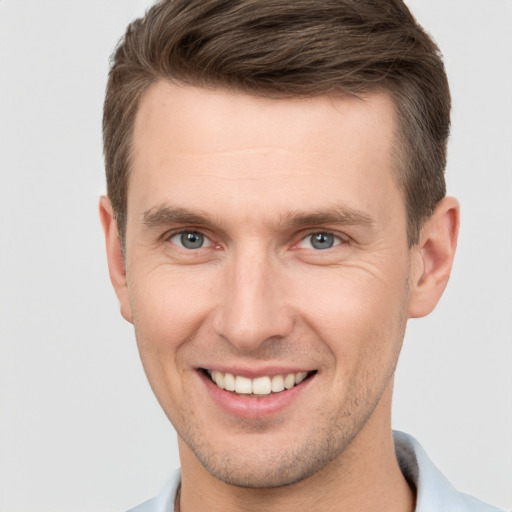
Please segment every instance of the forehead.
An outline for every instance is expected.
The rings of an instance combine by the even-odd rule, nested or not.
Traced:
[[[358,97],[342,93],[308,98],[274,99],[253,96],[225,89],[208,89],[160,81],[148,88],[141,99],[135,122],[135,149],[139,150],[148,144],[160,142],[161,136],[165,136],[168,149],[197,152],[199,143],[205,151],[219,151],[254,147],[256,142],[285,149],[296,149],[304,138],[318,150],[330,151],[341,144],[340,135],[347,140],[346,133],[361,130],[367,135],[364,142],[389,146],[395,133],[395,107],[388,93],[370,93]],[[280,131],[277,140],[272,126],[278,131],[282,126],[289,129],[284,132]]]
[[[257,207],[257,203],[251,204],[250,198],[255,197],[266,202],[279,201],[290,210],[296,209],[298,203],[310,202],[314,208],[321,201],[352,203],[357,210],[371,207],[375,194],[395,186],[393,148],[395,136],[395,110],[391,98],[383,93],[368,94],[362,97],[345,95],[325,96],[303,99],[275,99],[261,98],[222,89],[209,89],[159,82],[150,87],[142,97],[134,128],[132,175],[129,182],[128,206],[135,201],[138,212],[166,203],[192,202],[195,196],[205,208],[215,193],[216,199],[209,206],[220,210],[219,199],[230,200],[233,207],[247,208]],[[189,195],[191,190],[197,190],[194,196]]]

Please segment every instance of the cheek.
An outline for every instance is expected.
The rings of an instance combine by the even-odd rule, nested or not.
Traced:
[[[161,353],[175,350],[191,336],[199,327],[210,309],[215,292],[214,287],[210,284],[211,278],[205,273],[191,267],[176,269],[166,265],[151,272],[142,272],[134,273],[134,278],[130,283],[130,294],[134,325],[137,333],[137,340],[142,350]]]
[[[401,344],[405,322],[404,316],[406,299],[406,275],[388,274],[386,279],[381,279],[362,268],[330,269],[329,273],[320,273],[310,279],[290,280],[290,284],[294,287],[290,293],[296,297],[302,297],[298,307],[301,317],[329,347],[337,359],[352,360],[363,357],[375,359],[390,351],[390,346]]]
[[[173,423],[179,423],[187,394],[187,374],[190,370],[186,364],[187,342],[194,337],[203,324],[208,312],[212,294],[207,284],[208,278],[182,269],[178,272],[170,266],[163,266],[152,271],[134,273],[129,286],[137,344],[141,360],[148,380],[163,409]]]

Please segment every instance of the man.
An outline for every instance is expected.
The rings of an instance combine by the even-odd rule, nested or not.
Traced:
[[[181,471],[161,495],[135,510],[196,512],[222,510],[492,511],[496,509],[452,489],[412,437],[391,431],[391,402],[394,373],[408,318],[428,315],[436,305],[446,286],[455,252],[459,220],[458,202],[445,196],[444,172],[451,97],[439,51],[400,1],[236,0],[162,1],[130,25],[114,57],[105,99],[104,140],[108,196],[101,199],[100,212],[106,236],[110,274],[125,319],[134,324],[141,360],[155,395],[178,433]]]

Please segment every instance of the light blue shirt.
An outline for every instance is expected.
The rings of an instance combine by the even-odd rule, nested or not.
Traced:
[[[395,430],[394,434],[395,450],[402,472],[408,481],[416,487],[417,495],[415,512],[505,512],[504,510],[491,506],[471,496],[458,492],[447,480],[429,458],[419,443],[412,436]],[[179,469],[158,496],[132,509],[127,512],[173,512],[176,493],[180,482],[180,474]]]

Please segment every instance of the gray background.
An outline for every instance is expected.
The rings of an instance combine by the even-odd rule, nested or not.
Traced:
[[[3,512],[120,511],[154,495],[178,463],[175,436],[146,383],[137,354],[131,326],[122,320],[109,282],[97,209],[98,196],[104,189],[100,134],[101,110],[109,56],[128,21],[144,12],[147,0],[90,0],[78,3],[65,0],[0,0],[1,139],[0,216],[0,508]],[[512,508],[512,267],[512,30],[512,2],[508,0],[417,0],[408,2],[419,21],[427,27],[443,50],[454,97],[453,125],[448,168],[448,191],[460,199],[463,217],[459,250],[451,282],[437,310],[429,318],[410,322],[396,381],[394,425],[415,435],[455,486],[503,507]]]

